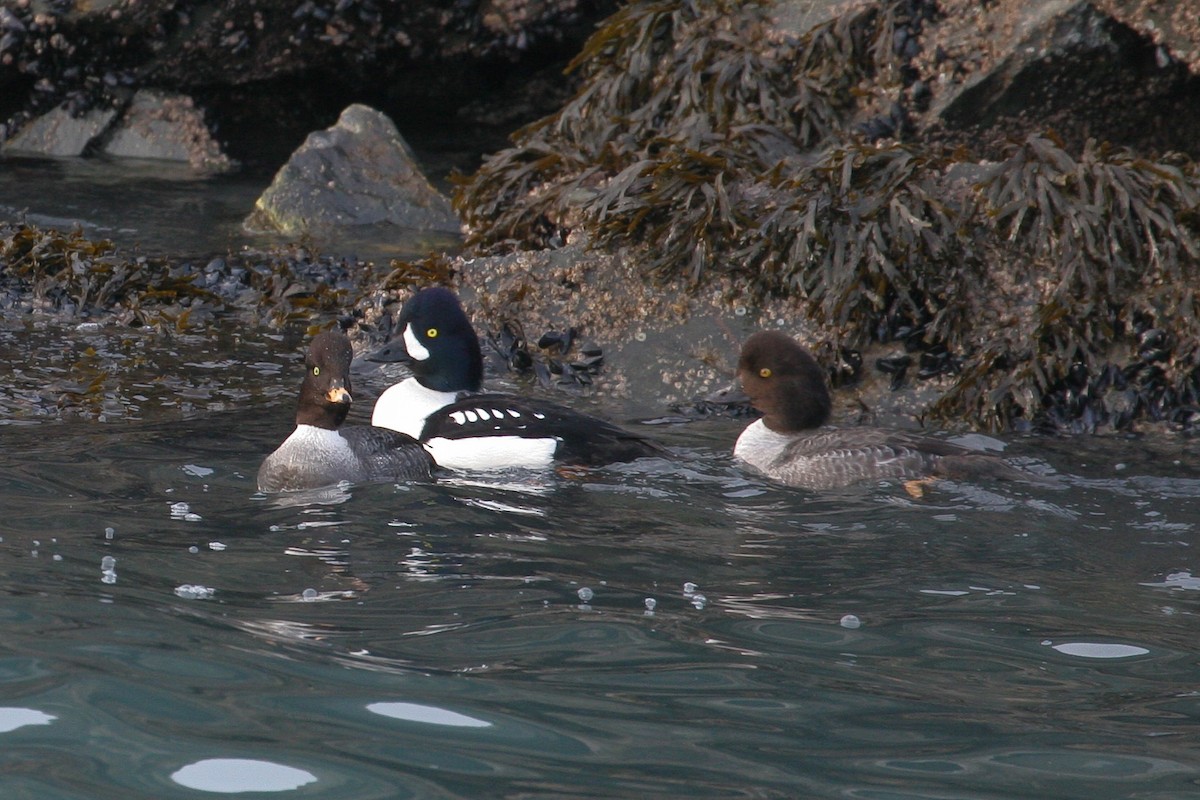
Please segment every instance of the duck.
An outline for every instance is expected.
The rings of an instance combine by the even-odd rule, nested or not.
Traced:
[[[404,433],[422,442],[440,467],[461,471],[493,471],[513,469],[543,469],[553,465],[588,467],[668,455],[664,448],[650,440],[597,417],[539,399],[483,390],[483,361],[479,339],[456,294],[446,287],[426,287],[413,294],[402,306],[395,325],[400,334],[366,358],[370,361],[407,364],[413,375],[386,389],[376,401],[371,424]]]
[[[743,430],[734,445],[734,457],[781,484],[813,490],[844,488],[856,484],[899,479],[912,496],[921,497],[926,486],[940,478],[963,479],[993,478],[1026,480],[1028,476],[996,455],[971,449],[949,441],[912,433],[865,426],[841,428],[828,426],[832,410],[832,399],[824,372],[810,351],[782,331],[760,331],[745,339],[737,364],[737,379],[753,407],[763,415]]]
[[[352,404],[350,369],[353,353],[349,338],[339,330],[322,332],[313,338],[306,354],[305,375],[300,387],[293,433],[263,461],[257,475],[258,489],[264,492],[296,491],[320,488],[343,482],[358,483],[381,480],[420,481],[433,479],[435,466],[433,459],[417,441],[410,436],[391,430],[365,425],[343,425]]]

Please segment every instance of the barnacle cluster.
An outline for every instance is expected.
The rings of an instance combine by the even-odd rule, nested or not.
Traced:
[[[455,203],[470,229],[469,245],[480,253],[555,246],[577,228],[598,248],[637,247],[646,277],[695,285],[724,274],[749,298],[786,297],[811,320],[826,354],[842,354],[854,372],[858,349],[878,343],[893,351],[874,362],[898,387],[911,377],[945,380],[945,393],[932,412],[994,428],[1043,425],[1059,431],[1122,428],[1141,418],[1200,425],[1200,310],[1194,292],[1200,255],[1200,178],[1194,165],[1179,156],[1140,157],[1129,150],[1092,143],[1072,154],[1049,132],[1011,143],[997,162],[929,143],[903,142],[906,102],[920,101],[927,91],[910,67],[915,30],[929,17],[928,3],[884,2],[836,17],[795,39],[773,30],[764,3],[662,1],[627,5],[596,34],[572,66],[584,75],[580,91],[559,113],[514,133],[513,142],[460,184]]]

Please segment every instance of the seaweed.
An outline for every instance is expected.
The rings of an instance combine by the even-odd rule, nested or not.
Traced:
[[[946,162],[900,144],[881,147],[863,144],[827,150],[818,160],[775,172],[769,209],[764,208],[756,228],[743,237],[735,254],[751,291],[789,295],[805,300],[808,314],[831,330],[833,335],[861,346],[873,331],[884,342],[902,328],[928,327],[933,337],[954,326],[957,312],[942,299],[959,291],[955,284],[961,273],[939,269],[944,264],[970,265],[970,249],[961,230],[966,207],[944,197],[938,178]],[[884,318],[890,321],[882,330],[878,323]]]
[[[114,244],[107,240],[91,241],[78,230],[67,233],[55,231],[43,232],[31,225],[17,225],[0,238],[0,274],[9,292],[28,292],[40,304],[63,312],[88,314],[98,311],[119,308],[130,325],[148,325],[167,321],[180,327],[186,326],[191,304],[214,300],[211,294],[195,285],[195,276],[173,268],[165,261],[141,256],[125,257],[118,253]]]
[[[810,329],[827,361],[874,343],[898,343],[910,358],[882,357],[895,388],[908,379],[944,381],[945,393],[930,410],[937,418],[970,420],[987,428],[1032,427],[1059,430],[1126,429],[1143,417],[1186,428],[1200,420],[1200,303],[1195,290],[1200,249],[1200,178],[1195,165],[1174,154],[1153,159],[1093,141],[1071,154],[1051,132],[1012,142],[997,163],[980,163],[970,151],[906,142],[905,91],[917,99],[917,34],[934,4],[884,1],[835,17],[797,38],[773,30],[761,2],[660,0],[626,5],[596,33],[570,67],[580,73],[581,89],[560,112],[514,133],[513,146],[488,159],[473,177],[460,179],[454,202],[469,227],[468,247],[480,254],[559,246],[576,229],[596,249],[635,248],[647,279],[698,286],[716,275],[727,276],[751,300],[786,297],[813,323]]]
[[[667,246],[652,256],[646,270],[664,279],[680,273],[695,282],[729,250],[730,234],[741,226],[723,197],[739,182],[751,184],[781,161],[846,131],[863,98],[857,84],[877,70],[878,60],[893,61],[889,25],[904,3],[863,10],[829,20],[797,40],[773,31],[767,2],[662,0],[628,5],[612,16],[568,67],[583,74],[580,91],[557,113],[513,133],[514,146],[489,158],[471,178],[459,178],[454,203],[468,229],[467,245],[479,253],[503,252],[522,247],[544,247],[566,240],[566,231],[584,227],[599,245],[644,241]],[[680,244],[695,236],[700,252],[680,261]],[[677,230],[663,204],[685,214],[684,230]]]
[[[248,309],[274,327],[338,316],[345,308],[353,306],[377,277],[373,264],[350,264],[315,255],[302,246],[258,253],[246,251],[230,257],[212,259],[207,265],[124,253],[110,240],[90,240],[80,231],[42,230],[32,225],[0,223],[0,308],[23,307],[82,317],[111,316],[124,325],[187,328],[207,321],[216,313]]]
[[[1143,409],[1150,418],[1163,417],[1160,385],[1172,397],[1194,404],[1197,356],[1200,339],[1200,306],[1193,287],[1198,276],[1200,184],[1194,167],[1173,156],[1152,162],[1129,151],[1089,142],[1077,159],[1069,156],[1051,136],[1032,136],[1010,148],[1009,154],[975,188],[978,201],[975,223],[994,234],[997,259],[1005,267],[979,276],[990,304],[974,304],[980,313],[975,326],[989,335],[969,360],[963,376],[934,407],[942,417],[969,413],[992,427],[1010,426],[1015,418],[1057,417],[1056,429],[1092,429],[1105,422],[1126,426],[1137,415],[1113,416],[1103,397],[1113,386],[1113,369],[1128,371],[1142,363],[1162,362],[1152,370],[1135,369],[1130,372],[1141,394],[1157,394]],[[1139,341],[1148,329],[1172,331],[1157,347],[1146,347]],[[1121,364],[1122,348],[1134,355]]]

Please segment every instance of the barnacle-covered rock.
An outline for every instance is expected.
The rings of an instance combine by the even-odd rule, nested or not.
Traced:
[[[139,158],[185,162],[204,172],[224,172],[234,167],[232,161],[223,152],[206,125],[203,112],[190,97],[145,90],[136,93],[114,128],[105,137],[100,150],[109,156]]]

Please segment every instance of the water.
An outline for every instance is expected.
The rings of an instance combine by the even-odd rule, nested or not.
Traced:
[[[0,795],[6,798],[195,798],[238,792],[294,798],[656,797],[1055,798],[1183,798],[1197,792],[1200,673],[1195,644],[1200,575],[1193,553],[1200,516],[1200,477],[1191,443],[1085,442],[1018,442],[1013,447],[1066,475],[1067,488],[943,484],[919,501],[892,486],[820,495],[776,487],[738,469],[726,455],[737,424],[716,420],[656,431],[684,457],[575,475],[521,475],[420,486],[369,485],[280,500],[255,494],[257,461],[286,433],[291,397],[250,393],[244,409],[103,423],[87,419],[6,427],[0,468],[3,641],[0,645]]]
[[[112,240],[127,252],[188,258],[207,257],[248,247],[263,248],[285,245],[287,240],[274,235],[248,233],[241,225],[274,175],[255,172],[218,176],[197,175],[186,165],[152,160],[44,159],[0,156],[0,218],[25,220],[41,228],[67,230],[78,227],[88,238]],[[320,232],[305,240],[316,251],[336,250],[340,254],[385,262],[390,258],[414,259],[435,251],[457,249],[458,238],[442,233],[405,232],[401,238],[392,226],[366,226],[337,233]],[[422,160],[446,171],[461,164],[461,158],[423,149]],[[433,173],[436,185],[445,193],[450,190],[440,171]]]
[[[524,474],[414,486],[372,485],[280,498],[255,493],[257,463],[289,432],[302,336],[230,323],[213,336],[26,317],[0,321],[0,507],[0,799],[9,800],[247,797],[312,798],[986,798],[1184,799],[1200,793],[1200,660],[1196,655],[1200,457],[1196,442],[1169,438],[1012,441],[1009,452],[1061,477],[1055,486],[940,484],[918,501],[894,485],[817,494],[774,486],[738,468],[727,455],[740,424],[720,419],[652,428],[681,458],[572,474]],[[171,205],[192,190],[181,184],[154,201],[202,231],[241,217],[207,188],[196,206]],[[125,213],[80,211],[86,224],[172,242],[175,229],[131,206]],[[631,401],[558,398],[602,414],[661,416],[663,386],[645,386]],[[386,379],[365,369],[354,382],[359,421]]]

